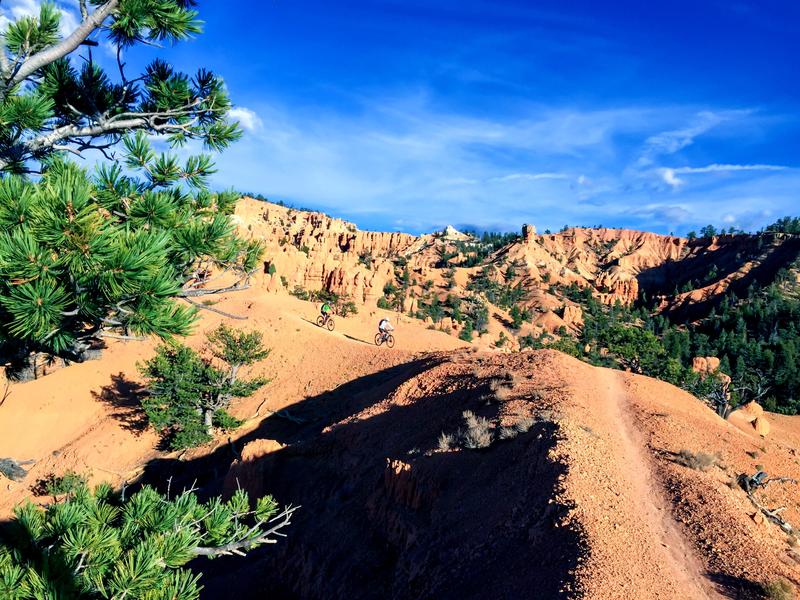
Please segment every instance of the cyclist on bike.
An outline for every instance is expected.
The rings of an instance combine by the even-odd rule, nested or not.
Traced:
[[[390,332],[394,330],[394,328],[387,317],[380,320],[378,325],[379,333],[385,338]]]
[[[320,311],[321,309],[321,317],[322,315],[324,321],[326,321],[330,317],[332,312],[332,308],[329,303],[326,301],[322,304]]]

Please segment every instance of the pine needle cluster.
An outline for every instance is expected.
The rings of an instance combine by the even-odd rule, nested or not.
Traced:
[[[106,334],[130,336],[156,335],[165,338],[190,333],[196,308],[176,299],[198,295],[214,290],[198,286],[204,272],[230,272],[243,283],[256,266],[262,250],[260,243],[239,238],[229,216],[237,196],[231,193],[210,193],[204,186],[206,176],[213,170],[208,157],[193,157],[180,165],[174,157],[154,154],[143,133],[125,139],[124,164],[131,170],[127,172],[118,164],[100,166],[94,176],[63,158],[50,161],[38,183],[11,175],[0,179],[0,340],[6,347],[6,354],[44,351],[80,360],[84,352]]]
[[[237,554],[241,555],[258,546],[275,542],[290,523],[294,507],[280,508],[271,496],[259,498],[252,507],[246,492],[239,490],[226,502],[217,497],[202,503],[191,489],[172,498],[160,494],[148,485],[127,498],[113,492],[109,485],[103,484],[92,490],[82,484],[59,502],[43,507],[28,503],[16,507],[14,519],[0,530],[0,598],[11,600],[102,598],[137,598],[145,600],[197,600],[200,590],[199,575],[185,567],[194,558]]]
[[[165,43],[176,43],[201,33],[202,25],[193,0],[80,0],[81,20],[77,27],[62,38],[60,31],[62,12],[54,2],[43,2],[37,15],[21,17],[7,24],[0,50],[0,172],[25,173],[36,169],[34,164],[62,151],[80,155],[89,150],[106,151],[127,132],[144,131],[151,135],[164,136],[173,147],[183,145],[189,140],[200,140],[207,149],[220,150],[241,136],[241,127],[227,118],[231,103],[221,78],[202,67],[192,76],[178,71],[160,58],[154,58],[139,75],[126,72],[126,58],[137,48],[142,50]],[[93,57],[93,47],[99,44],[99,37],[117,53],[116,67],[106,71]]]

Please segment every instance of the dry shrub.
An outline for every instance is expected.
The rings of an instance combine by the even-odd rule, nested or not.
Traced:
[[[528,432],[535,423],[536,419],[530,416],[522,416],[510,426],[503,427],[499,429],[498,436],[500,440],[512,439],[521,434]]]
[[[719,456],[715,454],[709,454],[701,452],[693,453],[689,450],[683,449],[678,454],[675,459],[677,463],[695,470],[705,471],[717,464],[719,460]]]
[[[534,418],[529,416],[525,416],[516,421],[513,426],[515,430],[519,433],[526,433],[532,427],[535,422]]]
[[[763,591],[765,596],[770,600],[792,600],[795,598],[794,587],[788,580],[781,578],[772,581],[763,585]]]
[[[499,389],[495,392],[495,396],[496,400],[501,401],[501,402],[510,400],[513,395],[513,390],[508,387],[504,387]]]
[[[512,427],[502,427],[500,428],[498,436],[500,440],[512,439],[518,435],[518,433],[515,428],[516,427],[510,426]]]
[[[474,449],[485,448],[491,445],[492,439],[489,421],[482,417],[478,417],[472,412],[467,410],[462,413],[465,424],[465,428],[462,432],[462,439],[464,447],[470,449]]]
[[[438,449],[442,451],[448,451],[455,447],[457,441],[455,435],[442,432],[438,439]]]

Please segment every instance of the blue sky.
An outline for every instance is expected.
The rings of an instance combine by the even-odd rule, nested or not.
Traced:
[[[786,214],[800,214],[800,4],[787,0],[558,2],[375,0],[367,2],[286,0],[199,3],[206,34],[160,53],[182,69],[204,64],[224,76],[247,135],[219,157],[214,183],[321,210],[355,221],[360,227],[419,232],[450,225],[512,230],[529,221],[541,230],[571,224],[618,226],[681,234],[708,223],[754,229]],[[152,50],[136,51],[131,63],[151,57]],[[33,4],[33,0],[12,0],[6,7]]]

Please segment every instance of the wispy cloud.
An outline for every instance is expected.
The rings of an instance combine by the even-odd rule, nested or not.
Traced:
[[[611,110],[566,109],[532,105],[512,118],[479,118],[453,110],[443,111],[433,108],[424,95],[365,99],[354,111],[287,109],[276,103],[251,105],[237,116],[251,124],[244,139],[220,156],[218,183],[333,212],[369,226],[420,231],[436,229],[455,221],[513,229],[523,222],[535,222],[541,229],[570,224],[608,223],[670,230],[696,222],[721,221],[724,214],[740,214],[742,195],[725,186],[696,193],[687,182],[693,174],[739,171],[757,181],[766,176],[784,177],[785,186],[793,169],[779,169],[777,165],[718,163],[697,167],[640,167],[641,148],[650,148],[651,158],[679,157],[682,148],[724,119],[730,128],[747,122],[750,111],[710,110],[699,125],[697,109],[677,107],[624,107]],[[786,200],[785,194],[766,202],[777,207]],[[686,198],[677,203],[673,191],[679,186]],[[653,172],[661,185],[652,186]]]
[[[748,110],[730,110],[728,111],[702,111],[696,114],[689,125],[676,129],[660,132],[647,138],[638,161],[638,166],[645,167],[651,165],[661,156],[674,154],[694,143],[695,139],[727,121],[736,120],[751,114]]]
[[[568,175],[564,173],[545,172],[543,173],[513,173],[501,176],[489,178],[489,181],[496,182],[521,181],[534,181],[546,179],[568,179]]]
[[[679,175],[752,171],[785,171],[788,167],[779,165],[761,164],[711,164],[703,167],[693,167],[661,168],[658,171],[662,179],[665,183],[673,188],[677,188],[686,183],[686,179],[681,179]]]

